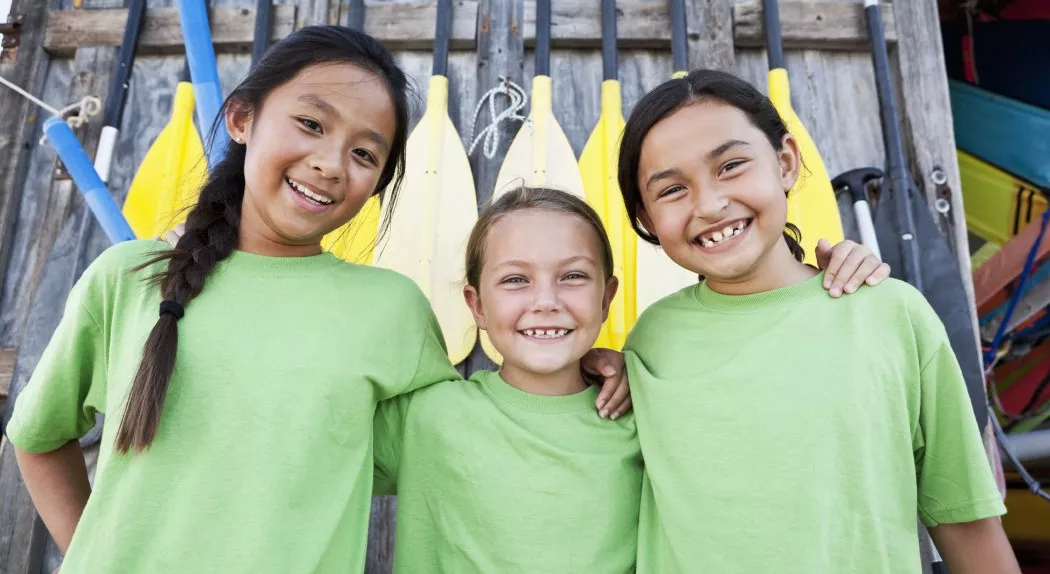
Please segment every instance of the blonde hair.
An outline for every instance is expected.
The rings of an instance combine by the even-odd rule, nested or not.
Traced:
[[[613,264],[612,250],[609,239],[598,215],[585,201],[567,192],[548,188],[522,186],[501,196],[487,206],[482,212],[471,233],[467,244],[465,266],[467,283],[477,290],[484,261],[486,246],[492,227],[506,215],[520,211],[533,210],[568,214],[579,218],[590,226],[598,240],[604,276],[606,280],[612,276]]]

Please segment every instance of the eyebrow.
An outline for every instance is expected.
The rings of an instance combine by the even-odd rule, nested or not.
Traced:
[[[733,139],[723,143],[706,154],[704,159],[711,161],[728,151],[736,147],[750,147],[750,144],[744,141]],[[647,189],[653,184],[679,174],[679,170],[675,168],[671,168],[654,173],[648,178],[644,187]]]
[[[308,93],[298,97],[298,101],[315,108],[325,114],[341,119],[342,115],[337,108],[322,97],[316,94]],[[390,144],[385,137],[373,130],[369,129],[365,129],[363,135],[372,142],[381,147],[384,152],[389,152],[390,148]]]
[[[592,258],[584,255],[579,255],[559,261],[559,265],[565,265],[581,261],[585,261],[593,264],[597,264]],[[496,267],[517,266],[524,267],[528,267],[532,265],[530,262],[522,260],[510,260],[499,263]]]

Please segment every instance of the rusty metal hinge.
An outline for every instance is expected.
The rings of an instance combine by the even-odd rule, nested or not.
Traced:
[[[5,18],[0,20],[0,32],[3,36],[2,43],[0,43],[0,48],[5,49],[11,49],[15,48],[19,45],[22,29],[24,22],[24,14],[18,13],[14,14],[10,14]]]

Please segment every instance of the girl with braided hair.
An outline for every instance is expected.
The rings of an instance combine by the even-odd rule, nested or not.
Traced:
[[[386,188],[386,203],[394,202],[403,172],[409,117],[405,75],[385,48],[368,35],[343,27],[307,27],[278,42],[226,99],[220,117],[232,140],[207,180],[174,248],[157,241],[131,241],[109,248],[84,272],[68,299],[65,314],[6,426],[25,480],[40,515],[65,556],[64,573],[302,573],[361,572],[364,568],[373,472],[373,416],[378,402],[458,375],[447,358],[442,334],[426,298],[410,279],[388,270],[346,263],[321,248],[321,238],[350,221],[371,196]],[[94,425],[96,412],[107,415],[94,484],[90,486],[77,440]]]

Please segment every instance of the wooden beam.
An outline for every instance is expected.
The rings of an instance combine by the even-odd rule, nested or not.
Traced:
[[[81,9],[50,11],[44,41],[44,49],[55,56],[71,56],[80,46],[117,46],[121,43],[128,13],[127,9]],[[221,6],[210,8],[210,21],[213,44],[218,52],[249,52],[254,36],[255,8]],[[138,54],[172,54],[185,52],[177,8],[152,8],[147,11],[138,46]],[[272,40],[277,40],[291,33],[294,28],[297,9],[295,5],[276,5],[273,11]]]
[[[779,11],[784,49],[853,50],[867,50],[869,45],[863,4],[858,2],[845,3],[841,2],[808,0],[804,1],[779,2]],[[761,0],[748,0],[733,6],[734,43],[738,47],[764,47],[766,43],[764,34],[763,13]],[[881,4],[881,9],[886,38],[889,43],[896,43],[896,29],[894,25],[893,7],[889,4]]]
[[[787,49],[865,50],[867,42],[861,5],[829,1],[793,0],[780,3],[784,44]],[[760,4],[754,0],[733,7],[731,0],[690,3],[688,27],[691,45],[697,48],[718,38],[719,46],[764,47]],[[430,50],[433,43],[436,5],[428,0],[368,3],[364,29],[392,50]],[[126,9],[51,11],[43,47],[52,54],[68,57],[78,46],[119,44],[127,13]],[[670,49],[670,28],[666,0],[633,0],[618,2],[618,46],[622,49]],[[596,1],[564,0],[555,3],[552,9],[552,47],[600,49],[601,33],[600,6]],[[248,52],[254,33],[254,8],[224,6],[211,9],[212,38],[217,52]],[[139,45],[140,54],[180,54],[184,48],[176,8],[149,9]],[[458,0],[455,5],[450,47],[454,50],[472,50],[476,45],[477,0]],[[306,22],[297,22],[296,6],[279,4],[274,10],[273,40],[278,40]],[[524,45],[531,48],[535,38],[535,3],[525,2],[522,29]],[[895,39],[891,7],[884,6],[887,36]],[[346,14],[348,8],[331,6],[327,11]],[[715,53],[728,53],[717,48]]]
[[[5,88],[0,90],[0,191],[0,285],[3,283],[11,253],[15,226],[18,216],[24,184],[40,115],[36,107],[14,91]],[[40,93],[49,60],[40,48],[44,35],[44,21],[48,3],[37,0],[15,0],[11,6],[11,14],[19,13],[25,15],[25,23],[22,28],[19,47],[5,51],[4,58],[0,62],[0,75],[34,94]]]

